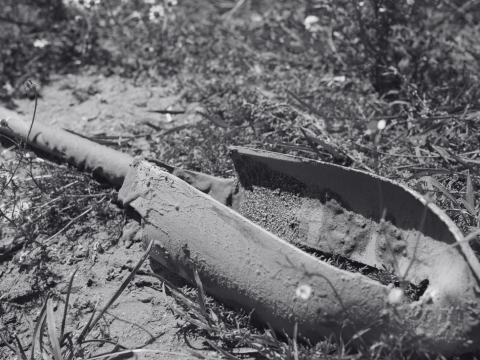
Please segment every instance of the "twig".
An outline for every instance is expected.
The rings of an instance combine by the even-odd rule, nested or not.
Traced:
[[[35,102],[34,111],[32,119],[30,126],[29,131],[25,140],[24,151],[21,152],[21,156],[16,167],[11,176],[11,177],[3,187],[6,189],[13,179],[15,174],[18,170],[25,155],[26,148],[31,131],[32,130],[37,108],[38,98],[36,87],[37,85],[33,83],[29,78],[27,81],[27,87],[30,86],[34,89],[35,98]]]
[[[222,16],[223,19],[227,19],[231,18],[236,11],[242,6],[245,1],[246,0],[239,0],[232,9],[227,12],[224,14]]]
[[[55,234],[53,235],[48,239],[43,242],[43,246],[65,230],[78,219],[85,215],[92,210],[93,210],[93,207],[90,207],[84,212],[73,219],[63,228]]]
[[[438,158],[441,156],[431,156],[411,155],[406,155],[394,154],[390,154],[373,149],[363,145],[353,142],[352,143],[360,147],[364,148],[368,150],[373,151],[386,156],[402,157],[407,158]]]

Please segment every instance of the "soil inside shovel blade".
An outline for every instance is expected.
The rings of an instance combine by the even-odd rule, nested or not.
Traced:
[[[405,280],[418,284],[432,278],[432,270],[438,266],[438,258],[431,255],[444,251],[448,252],[451,247],[462,235],[448,217],[435,205],[426,203],[420,195],[405,187],[381,177],[331,164],[264,151],[236,147],[229,150],[238,175],[237,202],[234,209],[250,220],[289,242],[329,254],[337,254],[360,263],[381,269],[386,268]]]

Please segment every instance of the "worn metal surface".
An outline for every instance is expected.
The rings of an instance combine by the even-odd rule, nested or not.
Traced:
[[[462,353],[480,347],[477,280],[458,247],[446,247],[432,257],[442,265],[432,271],[442,271],[418,302],[392,305],[388,300],[389,288],[358,274],[349,273],[333,267],[309,255],[250,221],[236,212],[205,195],[174,176],[146,162],[137,162],[129,173],[118,197],[139,212],[143,220],[145,244],[153,239],[155,243],[151,254],[153,258],[192,282],[194,265],[198,269],[206,291],[229,305],[253,311],[255,316],[278,331],[292,335],[295,322],[302,336],[315,341],[334,332],[348,341],[359,330],[370,328],[361,338],[370,344],[387,331],[403,336],[408,343],[418,342],[417,346],[447,355]],[[302,284],[309,284],[314,291],[308,300],[296,299],[295,290]],[[423,241],[432,241],[427,236]]]
[[[395,271],[397,275],[415,283],[428,279],[431,286],[444,282],[452,270],[439,260],[447,251],[454,263],[465,263],[466,258],[474,270],[480,274],[478,260],[468,244],[460,241],[463,237],[460,231],[449,217],[434,204],[427,204],[422,196],[410,189],[387,179],[360,171],[317,161],[264,151],[242,148],[231,148],[230,153],[238,175],[241,195],[237,210],[247,218],[291,243],[299,243],[327,253],[339,254],[356,261],[380,268],[384,266]],[[460,248],[452,252],[448,250],[455,244]],[[385,210],[385,221],[380,221]]]

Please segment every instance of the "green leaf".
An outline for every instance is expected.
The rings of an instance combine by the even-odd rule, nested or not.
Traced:
[[[420,179],[429,182],[431,185],[435,187],[439,190],[457,206],[459,206],[459,204],[457,201],[449,191],[440,183],[435,179],[433,177],[427,176],[425,176]]]
[[[469,213],[473,216],[475,216],[475,210],[468,201],[463,198],[460,198],[459,200],[465,207]]]
[[[61,342],[62,342],[64,334],[66,320],[68,307],[73,281],[74,278],[79,268],[77,267],[73,273],[70,279],[67,290],[67,294],[64,307],[64,312],[63,314],[61,327],[60,334],[60,338]]]
[[[49,338],[52,346],[52,350],[53,354],[55,360],[62,360],[62,356],[61,351],[59,340],[57,333],[54,315],[53,306],[53,302],[52,297],[49,297],[47,301],[47,326]]]

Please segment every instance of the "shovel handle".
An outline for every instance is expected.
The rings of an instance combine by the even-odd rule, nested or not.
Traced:
[[[101,176],[118,188],[122,185],[130,166],[133,162],[133,157],[127,154],[112,149],[76,135],[64,130],[47,126],[35,120],[27,142],[30,146],[66,160],[70,164],[82,170],[92,172]],[[9,126],[0,126],[0,133],[6,137],[24,141],[26,140],[30,126],[30,123],[26,121],[16,113],[0,106],[0,119],[6,119]]]

